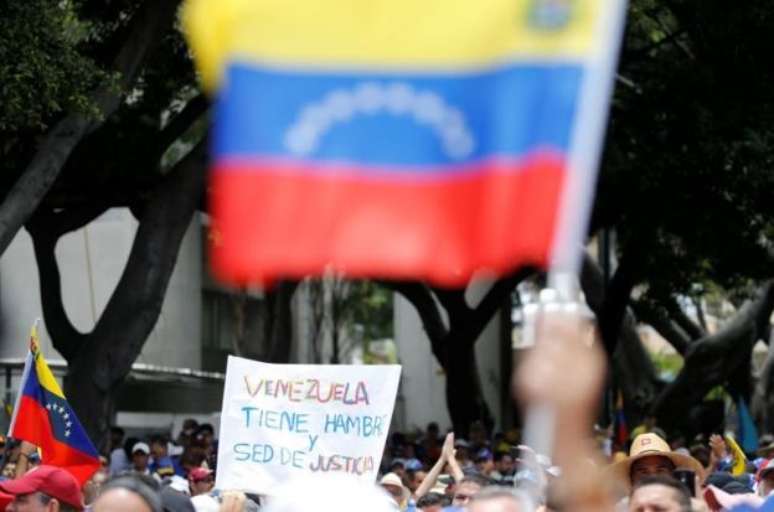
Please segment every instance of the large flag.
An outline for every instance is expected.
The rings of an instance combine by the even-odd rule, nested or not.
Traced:
[[[733,464],[731,468],[731,474],[734,476],[742,476],[746,471],[747,458],[743,450],[732,436],[726,434],[725,438],[727,446],[733,458]]]
[[[24,440],[40,447],[42,463],[63,468],[73,474],[82,485],[99,469],[100,465],[98,453],[67,401],[59,385],[47,364],[40,350],[35,326],[31,332],[30,349],[25,363],[21,385],[21,390],[17,399],[8,436]]]
[[[577,256],[583,237],[605,123],[625,0],[297,0],[187,0],[183,22],[205,85],[217,95],[210,194],[215,233],[212,257],[215,273],[233,283],[318,274],[329,268],[353,276],[426,279],[445,285],[462,285],[479,269],[501,274],[524,264],[543,266]]]
[[[739,444],[745,453],[753,453],[757,451],[759,447],[759,438],[757,428],[743,397],[739,396],[737,406],[739,429],[738,435],[739,439]]]

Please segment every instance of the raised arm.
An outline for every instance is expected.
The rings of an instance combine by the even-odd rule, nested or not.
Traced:
[[[454,433],[448,433],[445,439],[440,456],[425,478],[415,491],[414,498],[418,499],[428,493],[430,489],[432,489],[442,471],[445,464],[449,458],[453,458],[454,450]]]

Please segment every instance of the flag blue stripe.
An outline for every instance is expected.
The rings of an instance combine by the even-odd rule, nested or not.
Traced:
[[[583,69],[580,65],[565,63],[520,63],[468,74],[353,74],[281,70],[236,63],[230,66],[215,114],[214,158],[289,158],[313,162],[342,162],[355,165],[410,167],[417,172],[453,172],[458,166],[493,157],[521,157],[532,151],[543,149],[565,153],[569,145],[571,127],[575,117]]]

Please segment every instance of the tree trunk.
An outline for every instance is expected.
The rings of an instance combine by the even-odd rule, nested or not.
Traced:
[[[459,340],[455,343],[450,343],[447,357],[446,376],[446,400],[455,433],[458,437],[464,438],[468,437],[471,424],[475,421],[481,421],[487,428],[491,428],[493,424],[491,413],[483,397],[480,377],[478,369],[474,346],[475,340]]]
[[[522,268],[510,275],[496,281],[474,308],[468,305],[465,298],[466,289],[432,289],[420,282],[382,282],[383,285],[403,295],[417,310],[431,345],[431,351],[446,374],[446,402],[457,436],[467,436],[472,421],[481,420],[490,430],[493,425],[491,411],[484,398],[474,349],[477,339],[519,282],[533,273],[532,269]],[[446,311],[449,321],[445,323],[438,304]]]
[[[112,406],[112,393],[129,373],[147,338],[157,321],[182,240],[204,191],[204,158],[206,145],[203,141],[193,150],[157,185],[144,208],[127,263],[115,289],[93,330],[87,334],[78,333],[71,324],[64,310],[54,252],[55,243],[50,242],[51,233],[47,231],[61,215],[66,222],[66,213],[53,213],[30,224],[28,228],[34,240],[41,285],[41,296],[47,327],[55,347],[68,360],[68,371],[65,381],[65,391],[80,420],[96,445],[102,446],[107,436]],[[65,232],[60,225],[59,236]]]
[[[611,362],[611,371],[615,373],[613,380],[618,383],[624,399],[625,413],[628,421],[633,423],[641,419],[659,393],[660,385],[653,364],[639,337],[635,317],[626,309],[618,331],[618,340],[615,344],[615,352],[609,355]],[[588,305],[597,316],[602,315],[605,303],[606,289],[602,272],[598,264],[587,255],[584,259],[580,277],[581,285]]]

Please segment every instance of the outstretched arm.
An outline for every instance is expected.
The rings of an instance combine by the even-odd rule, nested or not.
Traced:
[[[428,493],[434,486],[450,454],[453,459],[454,433],[448,433],[443,444],[441,455],[429,472],[423,481],[416,490],[413,498],[418,499]]]

